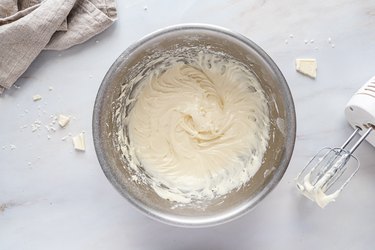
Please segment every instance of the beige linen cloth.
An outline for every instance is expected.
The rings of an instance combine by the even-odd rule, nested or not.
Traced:
[[[106,29],[115,21],[117,14],[115,0],[0,0],[0,94],[6,89],[11,87],[14,82],[22,75],[33,61],[43,49],[54,50],[62,50],[83,42]]]

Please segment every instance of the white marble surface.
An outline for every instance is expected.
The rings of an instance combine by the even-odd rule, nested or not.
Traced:
[[[323,210],[297,194],[292,180],[317,150],[326,145],[340,145],[352,131],[346,123],[343,113],[344,106],[354,92],[374,74],[375,52],[375,4],[373,0],[302,1],[294,0],[272,1],[231,1],[227,0],[195,1],[118,1],[119,19],[113,27],[82,45],[60,52],[43,52],[17,83],[19,89],[13,88],[0,97],[0,249],[260,249],[374,249],[375,217],[375,149],[365,142],[355,154],[361,159],[361,169],[336,202]],[[295,101],[298,125],[296,146],[289,168],[278,186],[254,211],[231,223],[207,229],[187,229],[171,227],[152,220],[140,213],[118,194],[104,176],[95,155],[91,133],[91,122],[93,103],[101,80],[113,61],[133,42],[157,28],[184,22],[204,22],[223,26],[242,33],[260,45],[276,62],[288,81]],[[51,122],[50,114],[67,113],[75,117],[66,129],[59,129],[54,133],[48,133],[44,127],[32,134],[30,124],[39,119],[45,124]],[[315,81],[295,73],[294,59],[298,57],[315,57],[318,62],[318,76]],[[83,153],[75,152],[69,140],[63,142],[60,138],[70,133],[75,134],[86,130],[87,151]],[[31,96],[38,93],[44,97],[40,102],[33,102]],[[327,40],[330,36],[335,45],[333,49]],[[315,42],[304,44],[305,39]],[[17,147],[13,150],[9,149],[11,144]]]

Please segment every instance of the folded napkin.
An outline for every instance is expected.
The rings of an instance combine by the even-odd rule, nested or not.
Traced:
[[[0,0],[0,94],[5,89],[10,88],[15,81],[22,75],[33,61],[43,49],[54,50],[62,50],[83,42],[106,29],[115,21],[117,14],[115,0]]]

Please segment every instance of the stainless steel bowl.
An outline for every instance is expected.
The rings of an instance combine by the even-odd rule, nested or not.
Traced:
[[[237,218],[249,211],[267,195],[278,183],[286,170],[290,160],[294,146],[296,130],[295,110],[291,94],[285,79],[276,65],[268,55],[258,46],[244,36],[216,26],[196,24],[185,24],[166,28],[155,32],[145,37],[128,48],[122,54],[113,64],[106,75],[100,87],[95,103],[93,115],[93,135],[96,152],[102,168],[107,178],[122,195],[134,205],[146,214],[157,220],[174,225],[189,227],[200,227],[220,224]],[[244,187],[237,191],[233,191],[224,197],[219,198],[200,205],[178,206],[174,203],[159,197],[147,184],[137,183],[131,180],[130,170],[122,153],[114,146],[119,142],[115,132],[119,130],[113,112],[123,100],[120,96],[121,87],[126,84],[143,70],[139,65],[145,65],[151,61],[156,54],[174,50],[178,48],[185,47],[192,50],[202,46],[207,47],[212,51],[225,53],[248,66],[257,76],[264,90],[268,100],[271,122],[271,138],[260,169],[257,173]]]

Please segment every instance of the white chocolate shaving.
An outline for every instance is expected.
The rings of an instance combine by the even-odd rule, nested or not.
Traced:
[[[42,99],[42,96],[38,94],[32,96],[33,101],[38,101]]]

